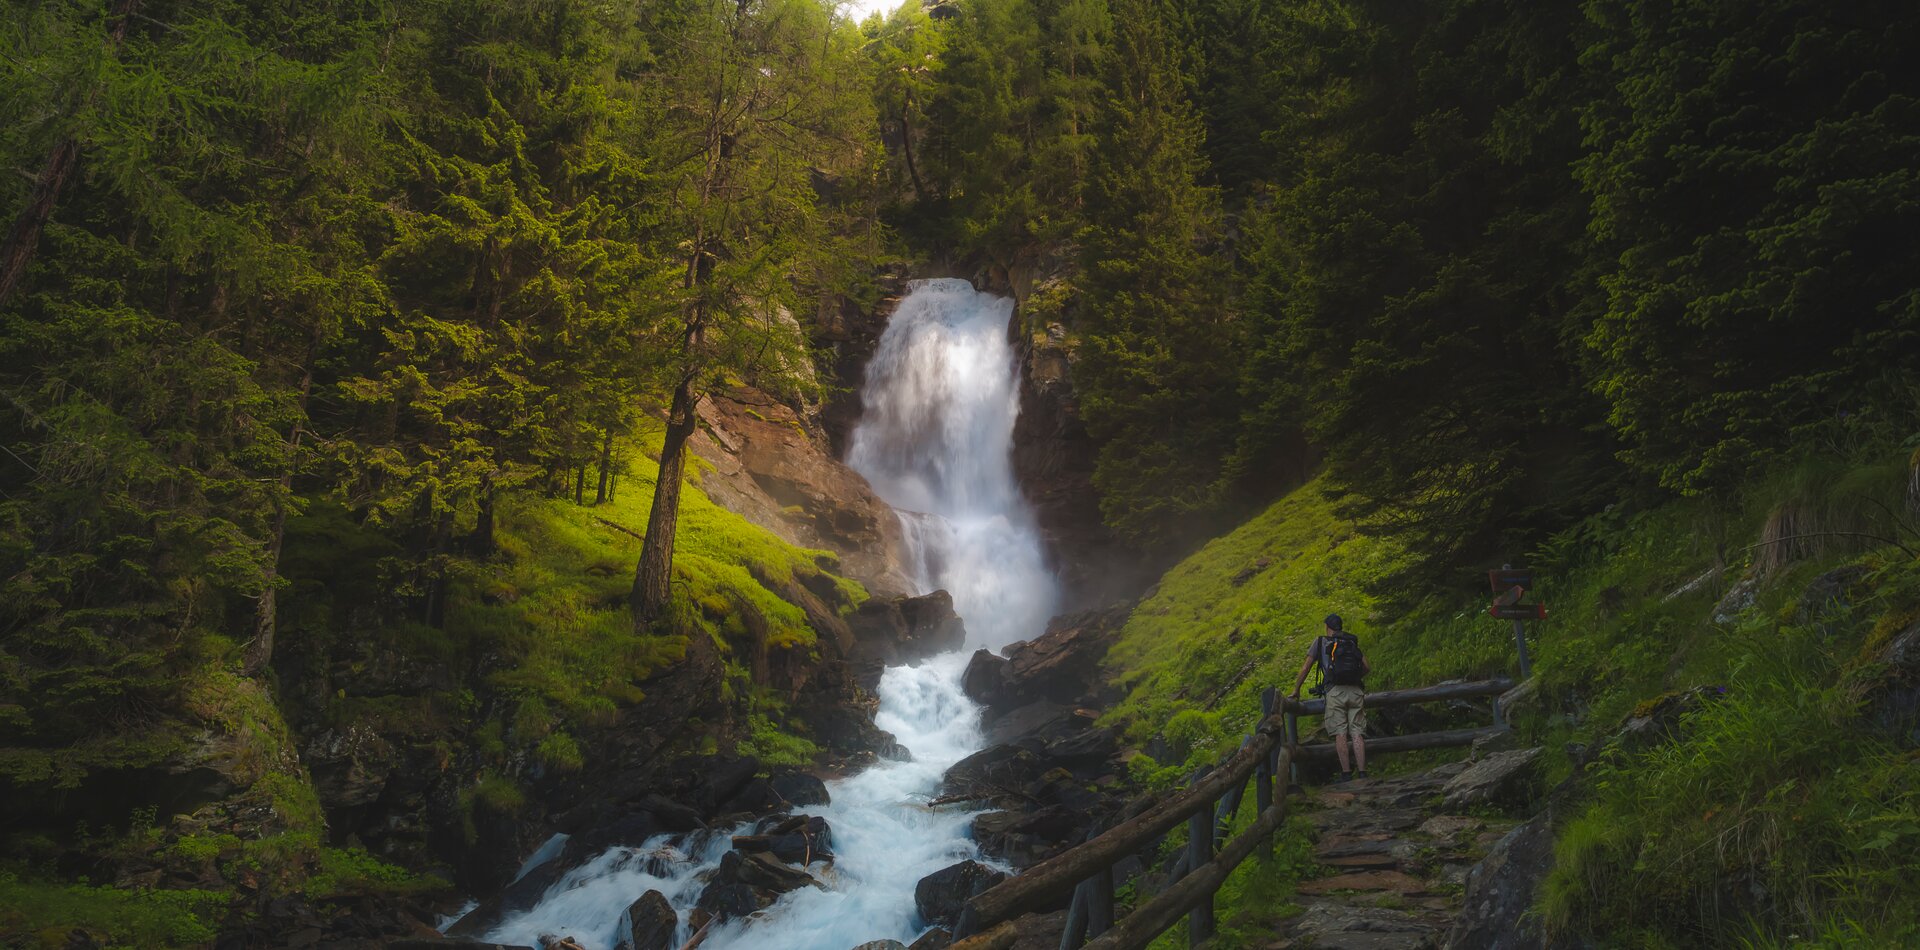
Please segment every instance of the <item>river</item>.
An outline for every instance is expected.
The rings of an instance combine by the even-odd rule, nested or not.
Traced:
[[[847,460],[900,515],[918,593],[947,589],[968,629],[967,649],[883,673],[877,722],[911,752],[911,760],[884,762],[828,784],[832,804],[804,810],[830,822],[836,859],[810,867],[823,886],[792,891],[757,916],[713,929],[702,950],[778,947],[793,950],[841,950],[886,937],[910,943],[927,928],[914,907],[914,887],[922,877],[961,860],[981,858],[968,832],[974,813],[959,807],[928,807],[948,766],[982,747],[978,708],[960,690],[959,679],[972,648],[996,648],[1040,634],[1058,599],[1032,513],[1014,478],[1010,458],[1019,387],[1018,364],[1008,338],[1012,301],[976,290],[963,279],[916,280],[891,317],[865,375],[862,417],[853,434]],[[561,877],[534,908],[503,920],[487,939],[534,946],[542,934],[569,934],[590,950],[617,948],[627,906],[649,889],[658,889],[681,916],[680,941],[690,936],[685,922],[709,872],[726,852],[730,831],[702,836],[663,836],[637,848],[613,848]]]

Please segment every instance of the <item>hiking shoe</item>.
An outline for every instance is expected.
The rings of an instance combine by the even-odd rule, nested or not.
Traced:
[[[1356,773],[1356,778],[1363,780],[1368,779],[1369,775],[1367,771],[1361,770]]]
[[[1344,772],[1338,772],[1332,784],[1344,784],[1352,780],[1352,773]]]

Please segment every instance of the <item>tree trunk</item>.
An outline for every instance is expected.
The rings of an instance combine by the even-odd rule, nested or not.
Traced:
[[[4,306],[14,291],[35,254],[39,237],[57,202],[58,197],[77,162],[80,142],[73,136],[66,136],[54,147],[36,178],[26,205],[17,216],[0,251],[0,306]],[[110,46],[116,51],[124,40],[129,21],[140,0],[121,0],[114,12],[109,32]],[[97,87],[86,96],[89,105],[98,94]]]
[[[587,468],[584,462],[577,466],[575,471],[574,500],[577,505],[584,505],[584,492]]]
[[[595,504],[600,505],[610,500],[610,480],[612,453],[612,432],[608,428],[604,433],[598,471],[598,484]]]
[[[660,457],[658,477],[631,597],[636,627],[650,625],[665,617],[671,600],[672,565],[679,500],[685,465],[686,443],[695,428],[693,380],[684,377],[675,389]]]
[[[917,198],[923,202],[926,198],[926,193],[917,169],[913,154],[911,139],[912,132],[908,116],[912,98],[910,93],[904,97],[899,116],[902,140],[902,152]]]
[[[250,677],[263,675],[270,667],[277,631],[277,597],[278,563],[282,555],[294,466],[294,459],[290,459],[279,480],[280,495],[276,500],[276,508],[264,571],[266,585],[256,600],[254,635],[243,655],[243,674]],[[320,341],[317,328],[308,350],[299,389],[299,414],[288,439],[291,452],[297,450],[304,436],[304,420],[312,385],[312,363]]]

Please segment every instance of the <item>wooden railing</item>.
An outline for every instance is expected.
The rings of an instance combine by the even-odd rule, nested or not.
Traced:
[[[1297,760],[1332,755],[1332,745],[1299,746],[1298,719],[1324,712],[1324,700],[1277,699],[1271,687],[1262,693],[1262,720],[1237,750],[1217,765],[1197,774],[1186,789],[1084,842],[971,898],[957,921],[950,950],[1004,950],[1016,941],[1015,918],[1069,903],[1067,922],[1059,944],[1062,950],[1138,950],[1186,916],[1190,946],[1197,946],[1215,933],[1213,897],[1234,869],[1253,854],[1271,854],[1272,835],[1285,821],[1285,785],[1276,796],[1276,777],[1291,774]],[[1114,919],[1114,863],[1151,845],[1184,821],[1188,824],[1188,844],[1169,872],[1174,882],[1123,918]],[[1370,709],[1498,695],[1512,688],[1510,680],[1498,679],[1367,694],[1365,706]],[[1464,745],[1505,728],[1496,699],[1493,726],[1368,739],[1368,753]],[[1250,778],[1254,779],[1255,815],[1251,825],[1230,841],[1226,840]]]

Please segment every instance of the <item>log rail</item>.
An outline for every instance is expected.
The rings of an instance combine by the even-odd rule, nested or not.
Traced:
[[[1275,785],[1280,776],[1291,776],[1297,761],[1332,756],[1332,745],[1300,746],[1298,718],[1324,713],[1325,700],[1302,701],[1278,697],[1272,687],[1262,693],[1262,720],[1237,750],[1217,765],[1196,775],[1187,788],[1084,842],[970,898],[956,923],[950,950],[1004,950],[1016,941],[1015,918],[1071,902],[1060,950],[1138,950],[1186,916],[1191,947],[1211,938],[1215,929],[1213,898],[1230,873],[1250,856],[1271,854],[1272,835],[1284,824],[1287,784]],[[1184,821],[1190,826],[1186,853],[1175,861],[1172,884],[1116,921],[1113,914],[1114,863],[1151,845]],[[1500,678],[1367,694],[1365,706],[1370,709],[1496,696],[1513,688],[1510,680]],[[1496,698],[1493,726],[1368,739],[1369,753],[1464,745],[1507,729]],[[1226,838],[1250,777],[1255,781],[1255,814],[1252,824],[1229,842]]]

